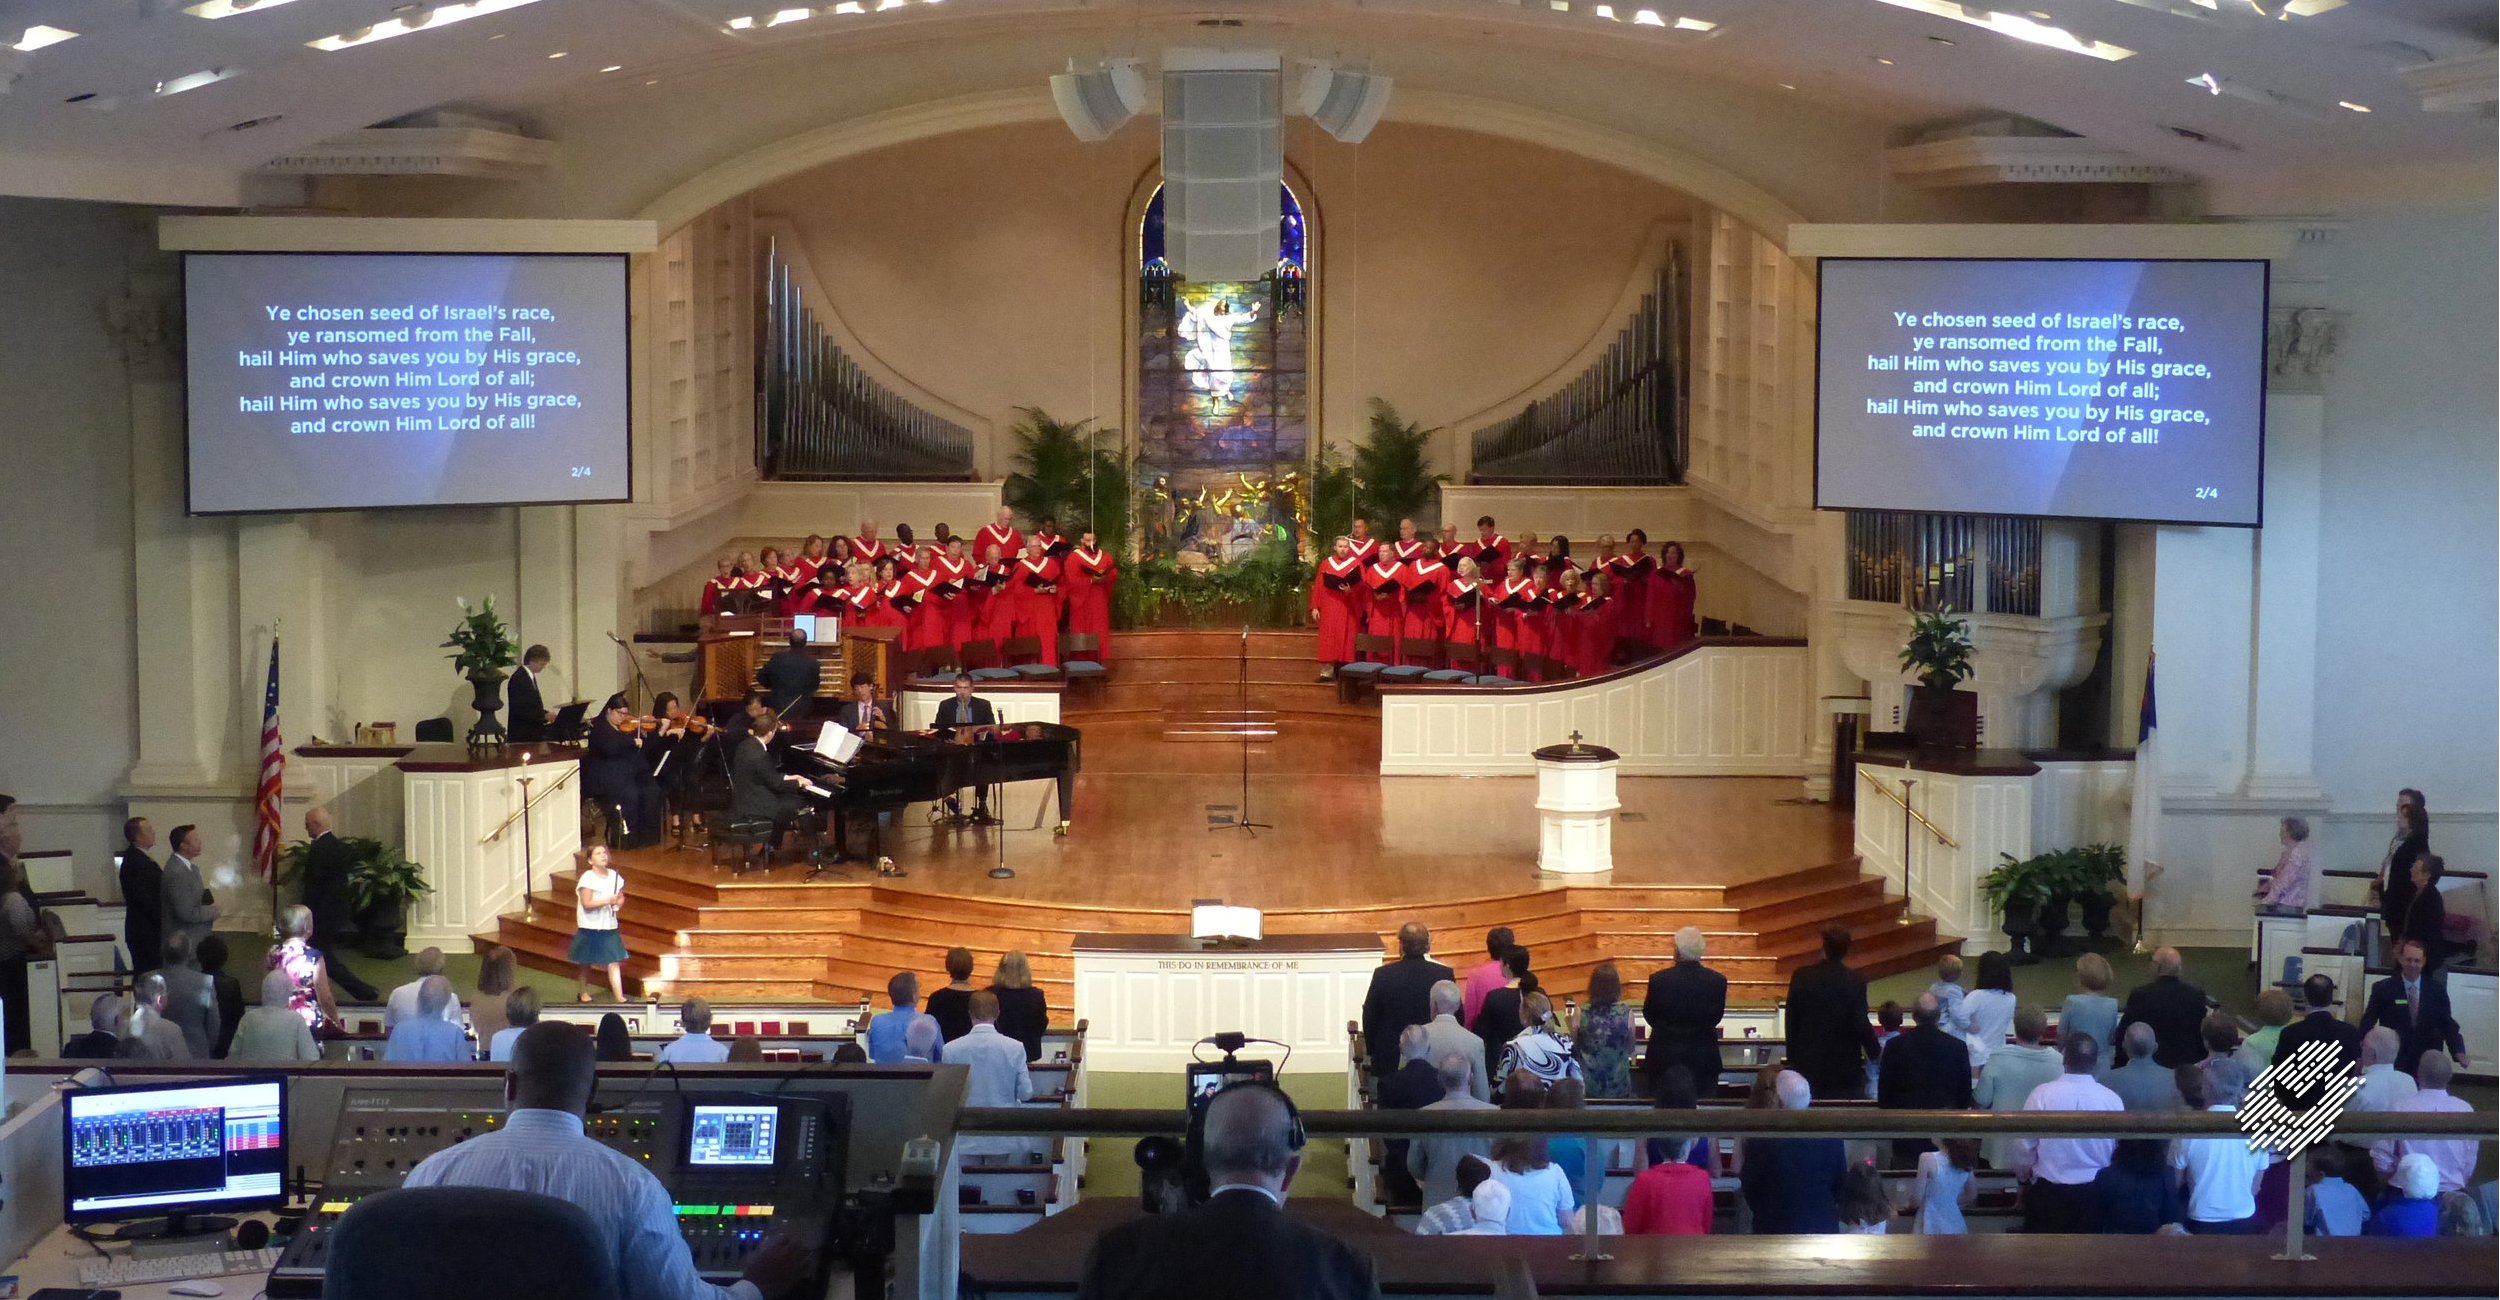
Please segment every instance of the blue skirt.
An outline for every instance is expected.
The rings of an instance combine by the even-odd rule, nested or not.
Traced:
[[[577,965],[600,966],[623,962],[627,957],[627,951],[616,929],[579,929],[571,941],[567,957]]]

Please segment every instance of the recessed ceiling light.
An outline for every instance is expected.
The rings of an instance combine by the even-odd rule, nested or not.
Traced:
[[[445,3],[400,17],[308,42],[312,48],[332,52],[350,49],[423,30],[434,31],[468,20],[533,4],[538,0],[465,0],[459,3]]]
[[[292,0],[205,0],[205,2],[187,5],[183,11],[203,19],[216,20],[248,13],[273,9],[292,2]]]
[[[2348,100],[2340,100],[2337,105],[2348,110],[2359,113],[2369,113],[2373,110],[2366,105]]]
[[[660,79],[647,79],[643,84],[647,87],[661,84]]]
[[[1714,22],[1687,17],[1678,17],[1673,26],[1678,30],[1701,32],[1711,32],[1719,25]]]
[[[622,65],[609,65],[599,69],[603,73],[614,73],[622,70]]]
[[[499,41],[507,38],[510,33],[498,32],[488,37],[488,41]]]
[[[1870,56],[1873,62],[1885,66],[1894,66],[1894,60],[1880,56]]]
[[[1797,88],[1794,84],[1788,83],[1778,83],[1780,89],[1794,92]]]
[[[2019,13],[1995,10],[1961,0],[1881,0],[1890,5],[1989,30],[2022,41],[2108,61],[2132,57],[2134,50],[2080,37],[2054,23],[2052,15],[2042,11]]]
[[[205,70],[157,82],[152,93],[159,97],[166,97],[212,85],[239,75],[241,69],[232,67]]]
[[[8,48],[21,52],[30,53],[76,38],[80,33],[50,26],[38,24],[26,27],[18,37]]]
[[[1633,19],[1635,25],[1662,27],[1666,26],[1665,19],[1654,9],[1643,9],[1635,12]]]

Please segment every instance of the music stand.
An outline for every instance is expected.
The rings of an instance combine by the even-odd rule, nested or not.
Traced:
[[[1274,829],[1273,825],[1252,820],[1249,793],[1249,779],[1251,736],[1249,703],[1250,699],[1248,669],[1249,627],[1244,625],[1240,634],[1239,671],[1240,783],[1239,803],[1235,821],[1223,824],[1210,824],[1209,831],[1238,829],[1254,837],[1257,829]]]

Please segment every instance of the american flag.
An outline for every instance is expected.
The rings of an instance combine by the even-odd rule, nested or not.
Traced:
[[[257,823],[254,841],[254,863],[264,882],[273,880],[282,830],[281,805],[285,759],[279,719],[279,645],[274,635],[265,698],[257,803]]]

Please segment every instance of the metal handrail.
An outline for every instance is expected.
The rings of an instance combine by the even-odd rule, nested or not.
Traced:
[[[1864,768],[1860,766],[1858,774],[1880,793],[1904,810],[1906,814],[1929,832],[1939,842],[1948,848],[1959,849],[1958,842],[1937,827],[1923,814],[1914,809],[1901,795],[1885,785]]]
[[[1706,1133],[1714,1137],[1781,1137],[1906,1138],[2033,1136],[2101,1138],[2234,1137],[2242,1135],[2235,1116],[2218,1112],[1911,1111],[1858,1107],[1795,1111],[1728,1108],[1666,1110],[1609,1108],[1568,1111],[1302,1110],[1303,1126],[1312,1137],[1406,1137],[1448,1134],[1584,1134],[1631,1137],[1671,1132]],[[957,1114],[958,1133],[1107,1137],[1185,1133],[1189,1114],[1181,1109],[1051,1109],[966,1107]],[[2401,1138],[2500,1141],[2500,1116],[2493,1113],[2371,1112],[2346,1114],[2333,1131],[2336,1138]]]

